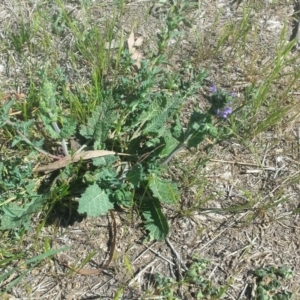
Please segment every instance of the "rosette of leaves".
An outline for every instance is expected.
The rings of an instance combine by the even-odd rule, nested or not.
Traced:
[[[283,280],[293,277],[293,273],[291,269],[285,266],[277,268],[269,266],[264,268],[260,268],[255,271],[255,274],[257,283],[256,294],[258,300],[287,300],[292,299],[293,294],[289,291],[282,289],[282,284]]]

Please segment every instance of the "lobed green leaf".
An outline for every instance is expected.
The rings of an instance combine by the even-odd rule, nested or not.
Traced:
[[[149,187],[152,192],[154,197],[155,197],[160,201],[164,203],[173,204],[177,202],[179,198],[179,192],[177,188],[177,184],[172,182],[171,181],[162,179],[155,174],[153,173],[150,178],[149,181]]]
[[[108,213],[107,212],[111,209],[113,209],[113,205],[109,200],[109,194],[104,190],[100,188],[97,184],[93,184],[86,189],[79,201],[79,203],[78,212],[82,214],[86,213],[89,216],[96,217],[102,214]]]
[[[144,224],[146,229],[148,230],[150,235],[153,239],[160,240],[164,240],[167,236],[169,232],[169,226],[166,218],[164,214],[162,213],[160,205],[159,200],[155,198],[154,198],[149,201],[143,203],[141,209],[145,220]]]

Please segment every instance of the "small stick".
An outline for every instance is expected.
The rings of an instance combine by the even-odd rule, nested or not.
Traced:
[[[228,200],[232,195],[233,185],[229,185],[231,186],[228,186],[227,191],[228,189],[227,198]]]
[[[214,162],[218,162],[232,164],[242,165],[249,166],[254,166],[258,167],[258,165],[253,163],[240,162],[236,161],[229,161],[214,159],[210,159],[210,161]],[[268,168],[267,166],[263,166],[263,168]]]
[[[264,171],[271,171],[276,172],[275,175],[277,175],[279,171],[283,171],[285,166],[284,166],[280,168],[272,167],[263,167],[263,170],[257,170],[253,169],[251,170],[247,170],[244,172],[242,173],[247,174],[251,174],[262,173]]]
[[[157,259],[156,257],[153,261],[148,264],[141,270],[135,275],[133,279],[129,281],[128,286],[132,285],[133,282],[137,280],[138,277],[150,267],[154,264],[156,263]]]
[[[175,265],[175,264],[160,254],[156,251],[151,248],[146,246],[147,245],[144,245],[145,247],[156,255],[169,263],[169,264],[174,265]]]
[[[243,299],[242,298],[244,295],[248,286],[248,284],[247,282],[244,286],[244,287],[237,300]]]
[[[139,254],[132,262],[133,263],[135,263],[140,257],[151,249],[151,247],[153,247],[157,242],[156,241],[149,247],[148,248],[145,244],[146,249]]]
[[[267,143],[265,148],[265,152],[262,160],[261,165],[264,166],[265,161],[268,149],[269,143]]]
[[[175,255],[178,262],[178,269],[181,276],[181,265],[185,271],[187,270],[186,266],[183,263],[181,259],[181,256],[180,255],[176,250],[168,238],[166,238],[166,242],[171,249],[174,254]]]

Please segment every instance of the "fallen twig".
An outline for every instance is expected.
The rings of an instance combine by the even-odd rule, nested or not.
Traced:
[[[140,276],[149,268],[157,262],[157,258],[154,259],[154,260],[149,263],[135,275],[133,279],[132,279],[128,282],[128,286],[132,285],[138,278]]]

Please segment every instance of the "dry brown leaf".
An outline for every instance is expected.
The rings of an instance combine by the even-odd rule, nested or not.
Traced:
[[[127,41],[128,48],[130,53],[134,52],[135,48],[134,50],[134,41],[135,39],[134,34],[132,31]]]
[[[143,37],[139,37],[135,40],[134,45],[136,47],[140,47],[142,45],[143,41]]]
[[[86,160],[99,157],[110,155],[128,155],[130,154],[119,153],[113,152],[115,151],[97,150],[93,150],[91,151],[87,151],[79,153],[77,153],[72,156],[71,155],[64,157],[59,160],[44,166],[39,167],[34,170],[36,172],[42,172],[46,173],[46,174],[56,170],[64,167],[71,163],[76,162],[82,160]]]
[[[21,99],[25,98],[25,94],[21,93],[13,92],[12,93],[8,93],[4,94],[1,96],[1,100],[4,100],[12,98],[14,96],[15,96],[17,100],[23,100]]]
[[[136,50],[131,56],[132,59],[135,60],[135,65],[139,70],[141,66],[141,61],[143,57],[142,53],[140,51]]]
[[[127,41],[127,45],[132,59],[135,60],[135,66],[139,69],[141,66],[141,61],[143,57],[143,56],[142,52],[137,49],[136,47],[140,47],[142,45],[143,41],[143,37],[138,37],[135,41],[135,37],[133,32],[131,32]]]

